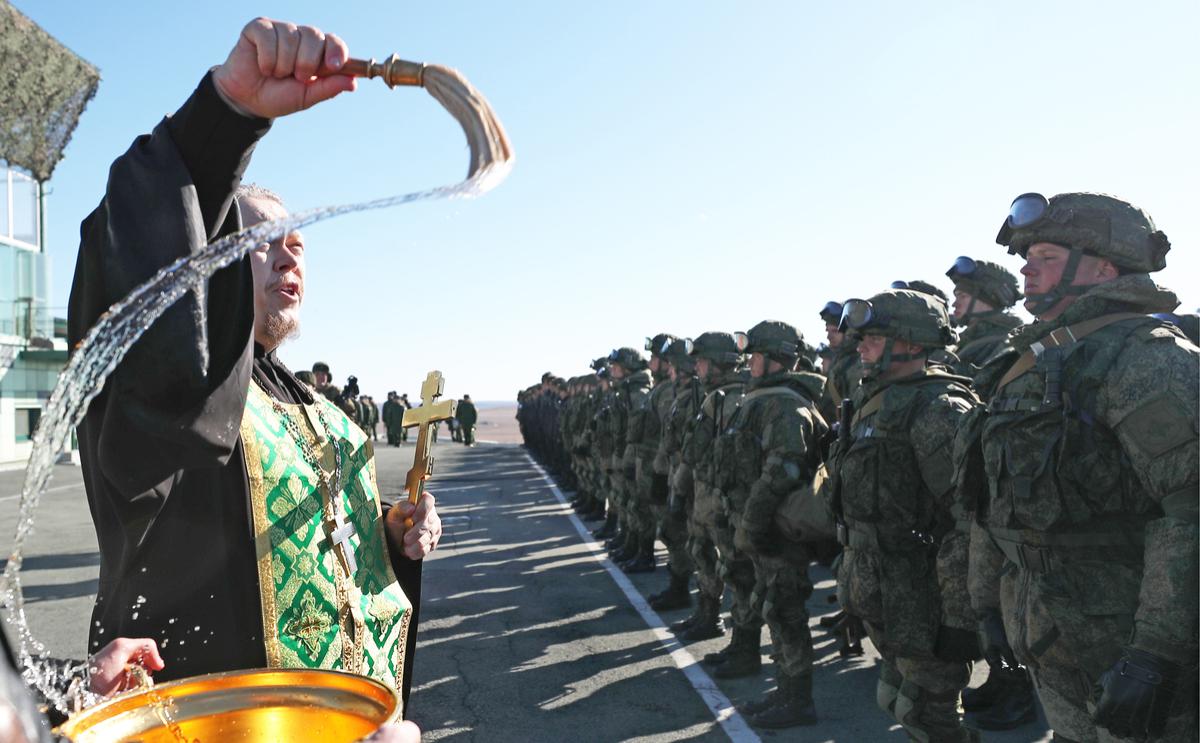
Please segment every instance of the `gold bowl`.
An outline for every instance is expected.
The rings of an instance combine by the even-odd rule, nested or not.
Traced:
[[[77,743],[184,743],[295,741],[351,742],[360,739],[386,723],[396,722],[401,712],[397,693],[371,678],[335,671],[299,669],[261,669],[220,673],[182,679],[149,688],[126,693],[70,717],[56,732]]]

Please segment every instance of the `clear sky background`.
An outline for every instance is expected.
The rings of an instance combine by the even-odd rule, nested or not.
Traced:
[[[1200,232],[1200,57],[1196,50],[1200,2],[1174,2],[614,2],[195,2],[15,0],[14,5],[102,72],[102,81],[48,187],[48,249],[53,262],[52,304],[66,307],[81,222],[103,193],[108,164],[188,96],[207,68],[223,61],[246,21],[258,14],[312,24],[344,37],[353,56],[400,56],[457,67],[489,98],[512,138],[518,161],[510,180],[480,200],[417,205],[336,219],[306,231],[308,272],[302,335],[280,351],[294,370],[325,359],[340,385],[351,372],[380,401],[389,388],[416,394],[427,370],[443,370],[449,395],[508,400],[548,369],[563,376],[585,373],[591,359],[660,331],[692,336],[708,330],[744,330],[765,317],[793,322],[815,343],[824,339],[817,312],[826,300],[874,294],[895,279],[927,279],[951,289],[943,273],[960,253],[1019,267],[993,240],[1012,198],[1022,192],[1100,191],[1145,207],[1175,245],[1157,281],[1177,291],[1187,312],[1200,306],[1196,250]],[[247,178],[279,190],[293,209],[369,199],[453,182],[464,176],[468,156],[460,129],[428,94],[371,81],[350,95],[278,122],[259,146]]]

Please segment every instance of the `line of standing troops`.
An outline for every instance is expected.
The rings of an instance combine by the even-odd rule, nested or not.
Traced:
[[[710,331],[690,340],[662,334],[648,341],[649,359],[625,347],[594,363],[595,373],[565,381],[550,375],[521,394],[518,416],[528,447],[576,490],[575,507],[587,518],[599,518],[613,558],[628,572],[653,571],[655,535],[667,545],[670,584],[650,602],[658,609],[688,607],[693,574],[699,591],[694,613],[671,628],[686,642],[723,635],[720,607],[726,588],[732,598],[730,643],[704,659],[718,678],[759,673],[762,624],[770,628],[778,688],[742,709],[756,727],[779,728],[816,723],[812,686],[813,649],[805,603],[812,591],[807,567],[830,537],[842,547],[834,563],[845,628],[860,623],[882,657],[876,702],[916,741],[978,741],[978,729],[963,725],[960,703],[978,709],[977,727],[1006,728],[1031,720],[1035,690],[1058,741],[1197,740],[1198,530],[1200,363],[1195,316],[1173,314],[1179,300],[1148,275],[1163,268],[1170,242],[1142,210],[1109,196],[1071,192],[1050,198],[1028,193],[1015,199],[996,241],[1024,259],[1025,306],[1037,320],[1027,326],[1007,311],[1022,297],[1015,278],[999,264],[960,257],[946,274],[955,284],[953,314],[929,283],[897,281],[889,291],[823,307],[830,342],[817,375],[799,331],[784,322],[764,321],[742,335]],[[992,669],[987,684],[964,695],[973,662],[985,658]]]

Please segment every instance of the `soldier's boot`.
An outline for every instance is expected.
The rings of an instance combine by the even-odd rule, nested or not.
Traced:
[[[678,638],[686,642],[694,642],[724,636],[724,626],[720,616],[720,599],[701,594],[698,602],[696,611],[690,619],[686,627],[677,631]],[[720,660],[725,660],[723,655]]]
[[[735,628],[729,652],[725,658],[715,669],[713,675],[721,679],[729,679],[745,677],[758,674],[761,670],[761,627],[754,630]]]
[[[786,677],[781,675],[777,682],[777,687],[761,698],[738,706],[739,711],[744,715],[751,716],[761,713],[776,705],[785,693],[785,685]]]
[[[635,556],[621,566],[624,572],[631,574],[652,572],[656,570],[657,566],[654,553],[654,535],[650,534],[648,538],[643,535],[634,540],[637,546]]]
[[[1010,730],[1034,721],[1037,715],[1032,684],[1028,674],[1023,668],[993,668],[989,680],[997,676],[1003,677],[991,706],[979,711],[974,717],[975,724],[980,728],[986,730]]]
[[[833,614],[821,617],[818,622],[819,626],[826,629],[830,629],[839,624],[846,615],[844,611],[840,610]]]
[[[812,695],[812,672],[794,676],[779,674],[779,692],[773,704],[752,715],[750,723],[756,727],[768,729],[780,729],[817,724],[818,720]]]
[[[615,513],[610,509],[605,522],[601,527],[593,531],[593,537],[598,540],[611,538],[615,534],[617,518]]]
[[[726,661],[739,647],[739,642],[745,642],[740,639],[745,631],[734,626],[730,642],[725,647],[718,651],[706,654],[701,661],[706,665],[718,667]]]
[[[668,586],[664,590],[649,597],[648,602],[651,608],[661,611],[685,608],[691,605],[691,598],[689,590],[689,573],[681,574],[671,571]]]
[[[580,517],[585,521],[595,521],[605,519],[606,514],[603,500],[595,499],[593,503],[593,507],[591,511],[585,513]]]
[[[675,634],[679,635],[687,630],[692,626],[703,621],[710,605],[714,603],[709,597],[702,593],[699,596],[697,606],[693,613],[685,619],[676,622],[670,625],[670,630]]]
[[[912,740],[924,743],[976,743],[980,740],[979,731],[963,726],[959,710],[959,694],[955,692],[934,694],[910,681],[903,681],[894,703],[893,714]]]

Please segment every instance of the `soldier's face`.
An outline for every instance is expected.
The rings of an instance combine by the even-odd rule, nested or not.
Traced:
[[[749,365],[751,376],[755,378],[759,378],[763,376],[767,373],[768,361],[767,357],[761,353],[756,352],[751,354]]]
[[[698,378],[703,382],[707,382],[709,379],[712,367],[711,360],[701,357],[696,359],[696,373]]]
[[[299,330],[300,310],[304,292],[304,241],[299,231],[293,231],[284,237],[257,247],[249,253],[253,276],[255,319],[255,340],[269,350],[276,348],[286,339]],[[276,202],[263,199],[244,199],[239,202],[244,225],[249,226],[263,221],[287,217],[287,211]]]
[[[973,296],[967,292],[959,289],[955,289],[954,294],[954,301],[952,309],[952,317],[957,320],[962,320],[971,304]],[[978,298],[974,298],[974,307],[972,312],[986,312],[995,309],[990,304]]]
[[[620,365],[615,363],[610,365],[610,369],[611,377],[617,381],[626,377],[626,370]]]
[[[330,381],[330,376],[328,373],[319,371],[314,373],[315,380],[317,386],[323,386],[327,385]]]
[[[885,336],[873,334],[864,334],[861,339],[857,347],[862,363],[867,364],[873,364],[878,362],[882,357],[888,339]]]
[[[844,334],[838,331],[838,325],[834,323],[826,323],[826,334],[829,347],[836,348],[841,345],[844,338]]]
[[[1035,243],[1028,248],[1025,263],[1021,270],[1024,280],[1024,291],[1027,296],[1045,294],[1051,291],[1061,280],[1070,256],[1069,248],[1051,243]],[[1118,271],[1110,261],[1084,254],[1079,261],[1072,284],[1076,286],[1089,286],[1105,282],[1117,277]],[[1038,317],[1048,320],[1057,316],[1078,297],[1069,295],[1048,310],[1042,312]],[[1036,304],[1033,299],[1026,299],[1025,307],[1032,312]]]
[[[652,374],[658,375],[663,368],[663,363],[660,357],[656,355],[652,355],[649,364],[649,368]]]

